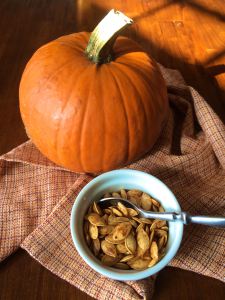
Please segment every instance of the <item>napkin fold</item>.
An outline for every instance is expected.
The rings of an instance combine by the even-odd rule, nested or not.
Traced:
[[[74,173],[56,165],[43,156],[30,141],[29,141],[0,157],[0,262],[19,247],[23,248],[35,259],[52,272],[98,300],[135,299],[145,299],[152,296],[155,276],[143,280],[123,282],[111,280],[100,275],[91,269],[81,258],[74,247],[71,238],[69,224],[71,209],[77,195],[83,186],[94,177],[90,175]],[[176,196],[183,210],[192,214],[223,215],[225,211],[224,199],[225,193],[225,128],[221,120],[207,103],[193,88],[186,85],[178,71],[160,67],[167,84],[170,104],[169,119],[153,149],[144,157],[125,168],[141,170],[154,175],[164,181],[172,190]],[[224,247],[225,233],[223,229],[198,225],[190,225],[185,228],[182,244],[175,258],[171,261],[170,266],[189,270],[224,281]]]

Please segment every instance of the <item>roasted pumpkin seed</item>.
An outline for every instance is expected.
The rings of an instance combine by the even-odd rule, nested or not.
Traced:
[[[105,226],[106,224],[104,220],[104,219],[101,218],[99,214],[95,213],[90,213],[88,216],[88,221],[92,224],[96,226]]]
[[[163,230],[168,231],[168,226],[164,226],[160,228]]]
[[[114,267],[118,269],[127,270],[131,269],[130,268],[126,263],[119,262],[115,264]]]
[[[113,192],[112,195],[112,197],[119,198],[121,198],[121,195],[117,192]]]
[[[128,197],[128,200],[135,205],[138,205],[139,201],[137,197],[136,197],[130,196],[132,197]]]
[[[145,193],[143,193],[141,197],[141,205],[144,210],[149,211],[150,211],[152,204],[151,197]]]
[[[114,228],[114,226],[110,225],[105,225],[107,226],[103,226],[99,227],[99,234],[103,235],[102,236],[110,234],[113,230]]]
[[[150,252],[150,256],[151,254],[152,259],[158,259],[158,247],[156,242],[154,240],[151,245]]]
[[[160,227],[166,226],[166,221],[162,220],[158,220],[157,222],[157,226],[156,224],[157,228],[162,228]]]
[[[132,269],[137,270],[141,270],[147,268],[149,264],[149,262],[150,261],[146,260],[140,258],[136,258],[138,259],[128,261],[127,263]]]
[[[163,236],[167,236],[167,231],[160,229],[155,229],[155,234],[160,237]]]
[[[142,228],[138,230],[137,233],[137,243],[140,248],[144,250],[144,253],[148,248],[149,250],[149,239],[148,235],[143,228]]]
[[[126,254],[128,251],[124,243],[120,243],[122,244],[118,244],[116,245],[117,251],[118,252],[124,254]]]
[[[164,208],[161,206],[159,206],[159,212],[165,212]]]
[[[131,233],[126,237],[125,242],[125,246],[128,252],[131,252],[129,253],[134,254],[136,252],[137,244],[136,240],[133,234]]]
[[[98,230],[97,226],[92,224],[91,222],[89,225],[89,234],[92,239],[97,239],[98,237]]]
[[[112,266],[118,262],[118,258],[116,257],[109,256],[105,254],[105,255],[102,256],[101,261],[104,265],[108,266]]]
[[[142,223],[146,224],[150,224],[151,226],[152,222],[150,219],[144,218],[139,218],[139,221]]]
[[[100,215],[101,217],[103,213],[102,212],[102,211],[99,206],[95,201],[93,204],[93,212],[94,212]]]
[[[120,192],[121,196],[123,199],[127,199],[127,194],[125,190],[123,189],[121,189]]]
[[[134,217],[138,215],[138,213],[135,209],[131,208],[127,208],[128,214],[130,217]]]
[[[126,255],[128,256],[124,256],[120,261],[121,262],[126,262],[133,258],[135,256],[133,255]]]
[[[125,217],[117,217],[111,214],[110,216],[109,214],[108,220],[108,224],[111,225],[117,225],[119,223],[125,222],[129,222],[129,218]]]
[[[128,216],[128,212],[126,207],[120,202],[119,201],[117,205],[118,207],[118,208],[122,214],[122,215],[127,216]]]
[[[125,240],[114,240],[113,235],[112,233],[110,234],[106,236],[105,235],[105,240],[108,241],[108,242],[116,245],[117,244],[121,244],[125,242]]]
[[[96,240],[95,238],[92,242],[93,246],[93,251],[95,256],[97,256],[99,254],[100,248],[100,242],[98,238]]]
[[[149,268],[154,266],[158,261],[158,260],[159,259],[155,258],[151,260],[148,265]]]
[[[117,216],[122,217],[123,215],[123,213],[119,210],[115,208],[113,208],[111,209],[113,213]]]
[[[144,228],[145,224],[144,223],[140,223],[136,229],[136,232],[139,230]]]
[[[160,240],[159,238],[157,245],[158,243],[158,250],[160,251],[164,245],[165,241],[165,239],[163,235],[161,238],[160,236]]]
[[[139,218],[135,216],[133,216],[132,219],[136,221],[138,223],[144,223],[142,222],[141,222],[140,218]]]
[[[143,258],[144,254],[145,254],[145,250],[143,249],[138,245],[137,246],[137,251],[136,256],[139,257]]]
[[[129,190],[127,193],[127,195],[130,197],[134,197],[132,196],[136,197],[140,197],[141,196],[143,192],[139,190],[133,189],[134,190]]]
[[[155,231],[156,230],[149,231],[151,232],[150,235],[149,240],[150,248],[154,237]]]
[[[114,244],[107,242],[109,241],[103,240],[101,243],[101,248],[104,253],[109,256],[116,257],[117,255],[117,253],[116,248]]]
[[[134,220],[133,219],[129,219],[129,221],[134,228],[137,228],[138,226],[137,222]]]
[[[152,204],[157,207],[159,208],[161,206],[159,202],[156,200],[152,198],[151,197]]]
[[[129,223],[131,222],[125,222],[121,223],[115,226],[115,227],[112,234],[113,234],[113,239],[117,241],[118,240],[124,240],[128,235],[129,234],[132,227],[133,226]]]

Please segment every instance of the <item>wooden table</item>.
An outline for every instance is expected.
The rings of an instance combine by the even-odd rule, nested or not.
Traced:
[[[225,111],[224,107],[225,99],[225,6],[223,0],[156,1],[112,0],[103,1],[93,0],[76,0],[1,0],[0,5],[0,131],[0,153],[4,153],[23,142],[28,140],[20,117],[18,103],[18,88],[21,75],[26,63],[34,51],[43,44],[61,35],[79,31],[91,31],[95,25],[110,8],[116,8],[126,13],[136,21],[134,27],[127,33],[137,41],[158,61],[168,67],[180,69],[188,84],[194,86],[205,98],[221,118],[225,121]],[[0,299],[8,300],[33,299],[92,299],[52,274],[35,261],[25,252],[21,249],[0,264]],[[193,299],[215,300],[224,299],[225,291],[224,285],[216,280],[185,271],[168,267],[163,270],[158,277],[154,299]]]

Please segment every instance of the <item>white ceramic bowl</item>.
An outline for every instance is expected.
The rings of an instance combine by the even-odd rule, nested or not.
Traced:
[[[104,193],[108,192],[117,191],[121,189],[138,189],[149,194],[154,198],[160,202],[166,211],[172,211],[179,212],[180,208],[179,204],[174,195],[171,191],[165,184],[155,177],[146,173],[134,170],[126,169],[121,170],[116,170],[105,173],[97,177],[90,182],[82,189],[77,197],[72,209],[70,225],[73,242],[79,254],[90,267],[104,276],[117,280],[139,280],[155,274],[166,266],[176,254],[181,242],[183,233],[183,224],[180,222],[169,222],[169,236],[165,255],[155,266],[141,271],[131,270],[121,270],[105,266],[96,258],[94,256],[88,247],[84,238],[83,229],[83,224],[84,216],[91,203],[103,196]]]

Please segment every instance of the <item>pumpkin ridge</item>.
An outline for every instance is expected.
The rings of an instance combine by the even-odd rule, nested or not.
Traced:
[[[156,62],[152,61],[151,69],[152,68],[154,67],[155,72],[155,76],[153,77],[152,78],[151,83],[149,86],[146,76],[145,79],[151,91],[152,96],[154,94],[154,90],[156,90],[157,86],[156,81],[155,83],[156,78],[156,76],[158,81],[160,80],[162,84],[163,81],[165,86],[165,82],[160,70]],[[152,105],[152,108],[154,108],[154,113],[157,113],[157,111],[162,111],[162,108],[164,104],[160,101],[156,101],[157,105],[158,106]],[[159,88],[158,87],[157,99],[164,99],[164,96],[163,89]],[[134,71],[135,72],[139,72],[141,75],[141,72],[139,68],[138,70],[138,65]],[[160,98],[159,96],[160,94]]]
[[[61,132],[63,130],[61,130],[63,126],[61,126],[64,121],[63,117],[62,119],[59,119],[59,121],[57,125],[57,129],[55,135],[55,143],[56,155],[59,162],[61,162],[62,161],[60,153],[61,147],[59,144]],[[70,93],[66,98],[66,100],[61,109],[61,115],[64,115],[64,112],[67,107],[73,93],[73,91],[74,90],[70,89]],[[71,86],[74,86],[74,89],[78,83],[79,80],[76,81],[75,86],[73,80],[71,80]],[[79,76],[78,78],[80,78]]]
[[[137,42],[130,38],[120,35],[116,40],[113,46],[113,49],[115,53],[115,58],[118,58],[127,54],[132,53],[145,52],[144,50]]]
[[[76,82],[75,86],[77,86],[83,79],[86,75],[87,71],[88,71],[90,66],[88,66],[84,69],[86,70],[83,70],[81,74],[83,75],[78,76],[78,80]],[[81,167],[82,170],[83,168],[81,160],[81,151],[82,150],[78,151],[79,158],[76,160],[80,162],[79,163]],[[85,114],[85,110],[86,106],[83,109],[83,113],[82,117],[81,126],[82,126],[84,114]],[[75,127],[73,131],[72,129],[71,135],[72,137],[74,136],[74,132],[76,129]],[[78,139],[76,139],[80,141],[81,133],[81,132],[80,130],[80,134]],[[81,143],[79,143],[79,147],[81,150]],[[86,100],[85,103],[86,104]]]
[[[145,72],[140,71],[140,68],[138,66],[126,63],[127,62],[121,62],[118,64],[118,68],[121,64],[122,65],[128,69],[132,69],[133,72],[136,77],[137,72],[139,74],[140,74],[142,79],[144,79],[144,85],[150,86],[151,91],[152,90],[151,86],[149,84],[150,78],[148,78]],[[125,73],[124,71],[125,75],[127,75],[126,73]],[[134,85],[135,87],[136,89],[136,85]],[[126,77],[130,78],[128,76]],[[139,91],[138,92],[139,94]]]
[[[151,80],[151,85],[149,85],[148,80],[146,76],[146,73],[142,71],[140,67],[139,67],[137,63],[133,63],[129,65],[124,62],[121,62],[122,64],[127,65],[128,69],[129,68],[131,67],[135,73],[138,73],[146,80],[147,86],[148,84],[152,92],[153,95],[154,93],[154,91],[153,91],[157,86],[155,82],[156,75],[152,78],[155,80]],[[154,60],[150,61],[151,65],[151,66],[149,67],[154,68],[155,72],[159,73],[157,75],[158,78],[161,77],[160,80],[165,82],[160,70],[160,69],[157,64]],[[162,89],[158,89],[158,95],[159,93],[161,97],[159,98],[163,99],[163,91]],[[159,109],[161,110],[162,104],[161,102]]]
[[[73,33],[58,37],[57,39],[51,41],[45,45],[41,46],[38,50],[42,49],[56,46],[65,46],[66,48],[75,50],[79,52],[80,55],[80,52],[84,52],[85,48],[84,46],[80,45],[81,42],[81,44],[83,43],[87,44],[88,42],[88,37],[86,36],[91,35],[87,32],[82,32],[78,33]],[[78,45],[77,43],[77,39],[79,42],[79,44]],[[72,38],[72,41],[69,39]]]
[[[102,84],[102,77],[100,73],[98,80],[99,84],[97,91],[98,90],[99,90],[99,94],[103,100],[102,103],[102,107],[103,115],[102,113],[103,119],[103,132],[105,132],[106,126],[106,119],[104,111],[105,111],[105,103],[104,98],[105,100],[104,93],[104,88],[102,88],[104,85],[104,81]],[[106,141],[104,133],[101,137],[103,142],[102,143],[103,145],[102,150],[103,148],[102,161],[102,165],[101,163],[102,170],[104,170],[106,151],[106,147],[105,145]],[[98,69],[101,73],[102,67]],[[101,79],[101,83],[100,81]]]
[[[145,73],[140,71],[138,67],[139,66],[135,66],[131,64],[130,65],[124,62],[121,62],[120,64],[125,66],[129,69],[132,69],[133,72],[135,76],[136,76],[135,74],[138,73],[142,76],[143,79],[144,77],[145,84],[143,85],[147,85],[149,89],[150,90],[152,95],[154,94],[153,89],[151,84],[149,84],[149,80],[151,79],[148,80],[146,75]],[[151,111],[155,113],[155,106],[153,102],[149,102],[151,107]],[[136,85],[134,85],[135,87],[136,89]]]
[[[128,72],[124,72],[124,70],[120,67],[122,66],[117,65],[118,71],[119,69],[121,73],[125,75],[124,76],[126,79],[131,85],[136,93],[135,101],[136,99],[138,104],[139,103],[140,106],[138,107],[141,107],[141,111],[143,112],[144,120],[143,122],[145,127],[146,126],[148,130],[149,128],[149,121],[147,117],[146,111],[148,111],[148,106],[146,106],[142,100],[142,96],[141,95],[140,90],[138,90],[136,86],[130,78]],[[148,145],[149,143],[150,136],[148,135],[147,143],[145,142],[145,146],[146,144]],[[146,150],[149,151],[149,149]],[[152,107],[151,108],[152,110]],[[145,147],[146,149],[146,146]]]
[[[121,61],[122,62],[116,62],[119,64],[125,65],[129,68],[132,68],[134,72],[135,73],[139,73],[145,80],[148,86],[149,86],[149,81],[146,75],[146,73],[141,70],[137,63],[135,65],[135,62],[132,62],[132,64],[129,64],[125,62]],[[159,77],[160,75],[163,81],[164,79],[162,75],[159,68],[155,62],[150,66],[150,67],[155,69],[159,74]],[[162,95],[160,96],[163,96],[161,92],[161,90],[160,88],[158,92]],[[155,83],[154,81],[150,81],[154,83],[154,89],[155,87]],[[152,91],[152,83],[150,86],[150,87]]]
[[[85,167],[83,162],[81,161],[83,160],[82,155],[82,150],[83,146],[82,146],[84,138],[84,134],[83,133],[86,122],[87,112],[88,111],[87,109],[90,101],[89,100],[90,95],[92,90],[93,84],[96,78],[96,76],[93,76],[93,73],[97,72],[96,71],[96,67],[94,70],[94,71],[90,77],[92,77],[93,78],[91,82],[89,82],[89,88],[87,96],[85,103],[83,118],[81,123],[80,134],[80,152],[79,150],[80,156],[80,163],[82,168],[85,172],[87,171]],[[89,71],[91,73],[90,68],[87,68]],[[95,64],[94,66],[95,67]]]
[[[65,47],[69,49],[72,49],[79,53],[79,54],[84,53],[85,49],[86,48],[81,45],[79,44],[74,45],[75,41],[71,42],[70,40],[70,42],[65,39],[62,39],[62,41],[59,37],[59,39],[55,40],[55,44]]]
[[[148,86],[149,84],[149,79],[146,74],[146,73],[141,71],[140,68],[140,66],[136,65],[132,60],[131,64],[129,64],[123,61],[117,62],[118,64],[119,65],[123,65],[127,67],[128,69],[132,69],[133,72],[136,73],[140,74],[143,79],[144,77],[144,79]]]
[[[115,52],[114,57],[115,59],[113,60],[117,63],[120,58],[130,59],[130,55],[131,56],[135,54],[138,55],[139,53],[142,54],[146,54],[143,49],[139,47],[140,48],[135,49],[133,45],[129,45],[131,46],[126,48],[128,49],[118,49],[118,47],[117,45],[114,49]],[[137,61],[137,58],[136,59]]]
[[[80,46],[78,47],[79,46],[74,47],[76,46],[70,45],[68,42],[68,44],[64,41],[58,41],[57,44],[61,46],[69,49],[73,49],[74,53],[75,55],[75,53],[79,55],[81,55],[84,50],[85,49]]]
[[[108,70],[109,72],[110,70],[110,74],[111,74],[118,89],[118,91],[120,94],[122,101],[121,100],[123,108],[125,114],[126,120],[127,136],[128,140],[126,152],[125,158],[126,156],[126,161],[125,165],[129,160],[130,154],[130,133],[129,128],[128,117],[125,105],[123,96],[121,90],[120,86],[114,73],[114,71],[113,73],[109,67]]]
[[[114,56],[114,62],[119,62],[117,61],[119,58],[123,58],[121,57],[125,58],[129,57],[129,53],[130,55],[132,50],[132,53],[142,53],[144,52],[140,49],[136,49],[138,50],[132,49],[130,46],[130,49],[118,50],[116,48]]]
[[[146,107],[143,101],[139,90],[138,90],[136,85],[134,84],[133,83],[128,74],[128,73],[122,71],[124,70],[121,70],[119,66],[118,67],[121,71],[122,72],[123,72],[128,81],[129,81],[135,90],[137,94],[138,97],[137,97],[142,108],[142,110],[144,113],[144,119],[145,119],[144,123],[147,124],[148,124],[148,121],[146,113]]]

